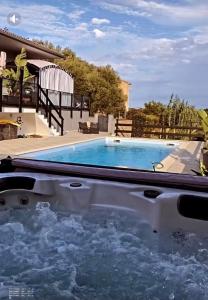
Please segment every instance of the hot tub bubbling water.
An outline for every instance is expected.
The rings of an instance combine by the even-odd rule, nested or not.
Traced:
[[[82,215],[57,213],[51,210],[48,204],[38,203],[35,210],[29,209],[6,210],[1,212],[0,227],[0,299],[8,299],[9,291],[13,288],[28,290],[32,289],[33,293],[26,299],[59,299],[76,300],[80,299],[87,300],[91,299],[104,300],[145,300],[149,299],[160,300],[207,299],[208,291],[208,240],[201,241],[195,235],[190,234],[181,239],[169,236],[162,237],[158,234],[153,233],[148,224],[137,216],[130,212],[94,209]]]

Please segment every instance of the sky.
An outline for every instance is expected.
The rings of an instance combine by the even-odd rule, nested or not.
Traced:
[[[208,0],[96,0],[0,0],[0,27],[6,27],[11,31],[31,39],[33,38],[47,40],[63,47],[69,47],[80,57],[97,65],[110,65],[118,72],[121,77],[131,83],[130,102],[130,107],[142,107],[145,102],[153,100],[167,103],[172,93],[176,94],[197,107],[208,107]],[[7,16],[11,13],[17,13],[21,15],[21,23],[16,26],[8,25]]]

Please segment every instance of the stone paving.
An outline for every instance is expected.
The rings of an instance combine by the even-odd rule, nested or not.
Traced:
[[[63,136],[50,137],[34,138],[21,138],[17,139],[7,140],[0,141],[0,159],[9,155],[13,157],[22,154],[34,151],[43,150],[55,147],[58,147],[67,145],[77,143],[84,141],[88,141],[98,139],[107,136],[107,134],[106,133],[94,134],[83,134],[76,131],[72,131]]]

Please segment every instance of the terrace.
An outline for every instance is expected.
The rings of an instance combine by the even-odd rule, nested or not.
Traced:
[[[23,74],[20,74],[20,79],[17,81],[4,78],[0,78],[0,110],[1,118],[10,118],[9,114],[14,113],[14,119],[20,117],[24,119],[25,115],[21,115],[28,112],[42,115],[47,121],[48,131],[63,135],[64,131],[75,129],[75,122],[78,127],[78,121],[88,120],[89,116],[89,102],[86,97],[80,96],[74,97],[74,80],[71,75],[54,63],[48,61],[57,58],[64,58],[61,54],[55,51],[42,46],[36,43],[13,34],[7,31],[0,29],[0,39],[1,63],[2,67],[15,68],[14,61],[15,56],[21,52],[21,49],[26,49],[28,61],[28,68],[30,72],[34,77],[29,80],[25,83],[23,78]],[[70,123],[69,119],[73,120]],[[55,130],[50,130],[52,128]]]

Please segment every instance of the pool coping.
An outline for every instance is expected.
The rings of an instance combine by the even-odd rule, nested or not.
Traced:
[[[142,142],[142,141],[146,141],[152,144],[153,142],[157,142],[157,144],[161,144],[166,143],[173,140],[166,140],[162,139],[158,140],[157,139],[139,138],[132,138],[124,137],[108,136],[104,136],[102,137],[98,137],[85,140],[73,141],[73,142],[61,144],[53,146],[41,147],[41,149],[37,149],[32,151],[30,150],[22,152],[20,152],[14,156],[20,157],[25,154],[33,154],[48,150],[48,151],[59,148],[63,148],[69,146],[86,143],[95,141],[100,140],[107,139],[114,140],[112,139],[121,140],[126,140],[130,142],[131,141],[133,142],[134,140]],[[178,142],[179,141],[174,141],[174,143],[177,147]]]
[[[182,141],[181,140],[177,141],[179,145],[179,146],[174,149],[171,153],[160,162],[163,168],[159,167],[155,167],[155,171],[159,172],[184,173],[193,174],[192,170],[199,171],[199,163],[201,154],[201,150],[203,146],[204,142],[194,141]],[[194,142],[196,147],[189,147],[195,145],[193,144]],[[183,157],[185,153],[186,157]]]
[[[15,157],[19,157],[25,154],[33,153],[38,152],[50,150],[63,147],[79,144],[86,143],[86,142],[90,142],[103,139],[106,137],[104,136],[102,137],[97,137],[86,140],[82,140],[70,142],[65,143],[51,146],[42,147],[38,149],[34,150],[22,151],[19,152],[12,156]]]

